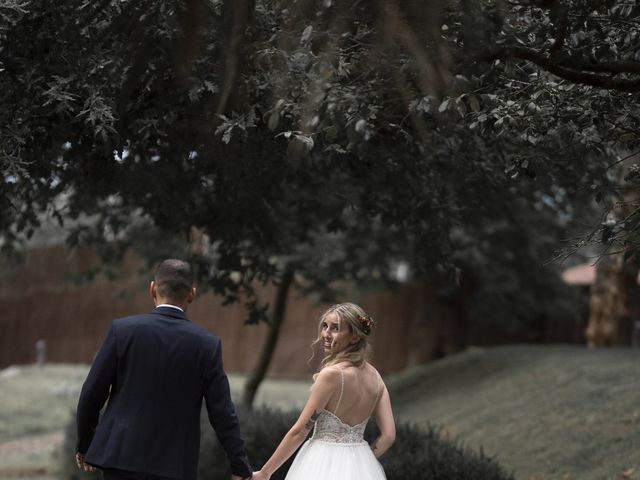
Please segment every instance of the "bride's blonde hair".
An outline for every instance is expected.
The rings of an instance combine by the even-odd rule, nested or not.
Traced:
[[[338,320],[339,329],[342,330],[348,327],[349,333],[357,335],[358,341],[339,352],[332,352],[323,358],[320,365],[320,369],[332,365],[343,362],[348,362],[356,366],[360,366],[369,359],[371,349],[368,338],[374,323],[373,319],[359,306],[353,303],[341,303],[333,305],[326,310],[320,318],[318,326],[318,336],[312,344],[315,353],[315,346],[322,341],[322,326],[327,316],[331,314],[335,314]]]

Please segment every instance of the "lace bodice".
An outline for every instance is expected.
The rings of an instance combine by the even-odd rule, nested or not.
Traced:
[[[368,418],[355,426],[351,426],[343,422],[334,414],[327,410],[323,410],[317,420],[315,426],[312,439],[325,441],[333,443],[344,443],[351,444],[364,442],[364,431],[368,421]]]

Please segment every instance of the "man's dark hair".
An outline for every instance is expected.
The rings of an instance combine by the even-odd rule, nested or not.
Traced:
[[[175,301],[180,302],[186,299],[194,284],[194,278],[191,266],[187,262],[177,259],[166,259],[157,266],[154,277],[158,294],[164,298]]]

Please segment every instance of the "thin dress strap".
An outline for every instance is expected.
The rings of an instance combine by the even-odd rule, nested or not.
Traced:
[[[378,391],[375,398],[373,405],[370,411],[369,415],[370,417],[373,413],[377,405],[381,395],[384,385],[382,381],[378,372],[377,375]]]
[[[339,369],[341,376],[341,388],[340,395],[333,413],[337,416],[341,401],[343,396],[344,388],[344,376],[343,369],[339,368]]]

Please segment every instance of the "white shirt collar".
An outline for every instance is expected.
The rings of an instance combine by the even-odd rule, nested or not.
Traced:
[[[160,304],[156,306],[156,308],[163,307],[168,307],[176,309],[182,312],[184,312],[185,311],[181,308],[177,306],[169,304]]]

